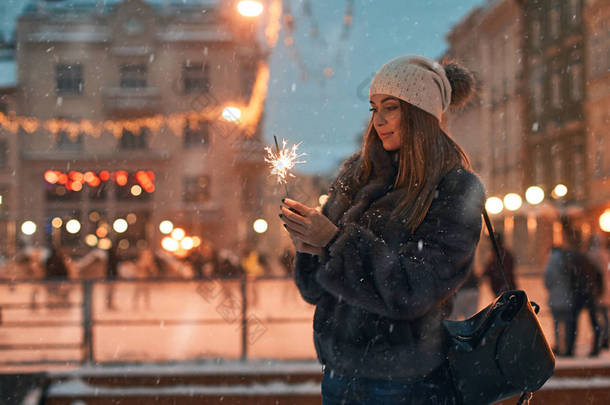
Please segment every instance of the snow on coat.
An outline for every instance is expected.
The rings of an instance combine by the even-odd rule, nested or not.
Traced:
[[[388,152],[376,150],[373,160],[374,164],[372,176],[366,184],[359,187],[351,180],[358,163],[358,154],[347,160],[338,178],[330,189],[329,198],[322,211],[334,223],[340,227],[339,235],[329,248],[329,258],[322,258],[303,253],[297,253],[294,277],[303,299],[316,306],[314,318],[314,341],[319,360],[339,374],[381,379],[405,379],[426,374],[444,361],[446,354],[441,320],[449,314],[451,298],[464,280],[472,264],[481,229],[481,216],[485,195],[482,184],[474,174],[462,168],[452,169],[439,183],[435,197],[422,224],[412,233],[404,226],[405,218],[390,216],[402,197],[403,189],[391,189],[397,172]]]

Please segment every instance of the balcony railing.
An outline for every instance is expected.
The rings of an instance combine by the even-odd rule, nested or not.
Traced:
[[[103,89],[103,99],[104,109],[109,112],[133,111],[146,112],[155,112],[160,110],[160,93],[158,88],[149,87],[137,88],[125,88],[117,87],[115,88],[107,88]]]
[[[302,300],[292,280],[288,278],[269,277],[254,279],[202,279],[198,280],[164,279],[112,281],[102,280],[36,281],[0,282],[0,305],[2,312],[0,327],[0,369],[12,366],[32,366],[44,370],[55,365],[111,364],[185,361],[189,362],[216,359],[243,360],[257,358],[292,359],[314,359],[315,355],[312,339],[312,326],[313,308]]]

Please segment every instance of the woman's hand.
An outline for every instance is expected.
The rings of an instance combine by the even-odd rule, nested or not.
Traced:
[[[338,232],[338,228],[324,215],[320,212],[301,203],[291,199],[287,198],[282,201],[288,208],[282,207],[280,216],[291,236],[309,246],[322,248],[326,246]]]
[[[318,247],[307,244],[299,239],[291,233],[289,232],[292,241],[295,247],[296,252],[306,253],[314,255],[321,256],[324,254],[324,250],[322,247]]]

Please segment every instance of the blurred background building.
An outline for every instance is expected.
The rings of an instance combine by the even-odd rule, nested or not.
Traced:
[[[171,1],[90,1],[70,2],[30,1],[17,22],[16,49],[1,49],[0,111],[6,115],[0,138],[0,193],[2,200],[0,235],[2,254],[9,255],[22,246],[54,244],[83,250],[90,246],[108,248],[112,242],[128,252],[150,246],[157,248],[165,235],[158,227],[164,219],[185,230],[186,236],[237,250],[256,242],[252,224],[262,210],[263,148],[259,131],[268,73],[266,62],[268,49],[256,20],[236,13],[233,2]],[[180,240],[168,241],[169,250],[180,249]]]
[[[579,228],[585,242],[592,233],[602,234],[601,214],[610,207],[608,196],[607,146],[608,100],[610,81],[608,62],[609,15],[607,2],[572,0],[567,1],[545,0],[493,0],[474,10],[451,30],[447,37],[450,44],[447,56],[457,58],[474,71],[480,87],[479,95],[468,107],[451,115],[449,125],[472,158],[474,167],[482,176],[490,197],[497,197],[487,208],[496,215],[495,227],[505,233],[509,245],[515,250],[519,265],[540,270],[552,245],[561,243],[560,214],[568,214]]]

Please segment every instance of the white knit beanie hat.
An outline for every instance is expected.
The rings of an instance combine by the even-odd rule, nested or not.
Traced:
[[[419,55],[406,55],[391,60],[382,66],[373,78],[369,88],[369,97],[375,94],[385,94],[399,98],[433,115],[440,121],[443,112],[447,110],[452,100],[452,87],[444,67],[434,60]]]

